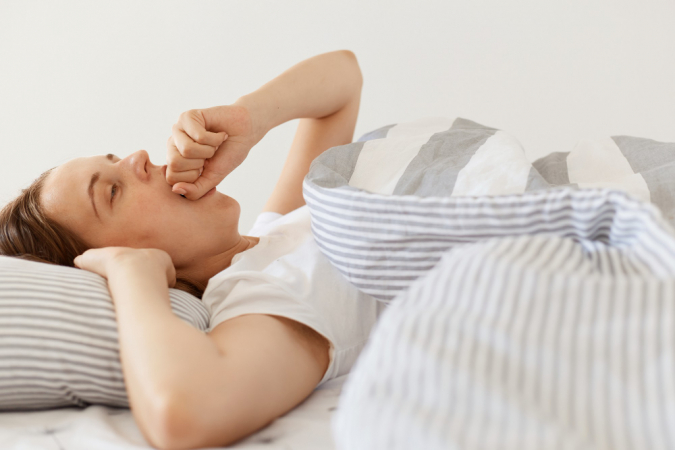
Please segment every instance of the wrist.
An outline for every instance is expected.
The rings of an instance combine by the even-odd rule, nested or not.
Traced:
[[[275,108],[271,105],[268,97],[261,94],[257,91],[252,92],[237,99],[232,105],[245,108],[248,112],[251,122],[254,134],[256,135],[258,141],[264,137],[269,131],[280,124],[275,119]]]
[[[108,269],[108,279],[115,277],[126,277],[139,275],[143,277],[152,277],[156,276],[162,279],[166,280],[167,276],[167,265],[170,264],[170,257],[164,252],[151,249],[129,249],[118,254],[110,261],[110,265]]]

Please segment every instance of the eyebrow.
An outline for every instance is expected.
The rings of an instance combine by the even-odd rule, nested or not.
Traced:
[[[88,190],[88,194],[90,198],[96,217],[100,220],[101,220],[96,207],[94,200],[94,187],[95,183],[99,180],[101,173],[97,172],[92,175],[89,185]]]

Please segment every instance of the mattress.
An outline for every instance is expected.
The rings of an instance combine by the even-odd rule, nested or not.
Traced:
[[[104,449],[108,450],[125,449],[148,449],[152,448],[143,437],[132,416],[130,410],[98,406],[90,406],[86,408],[65,408],[53,410],[29,412],[12,412],[0,413],[0,448],[4,450],[12,449],[21,450],[43,449],[78,450]],[[263,429],[243,440],[227,448],[279,450],[291,448],[295,450],[334,450],[334,446],[331,430],[331,420],[347,374],[327,382],[317,389],[301,404]]]

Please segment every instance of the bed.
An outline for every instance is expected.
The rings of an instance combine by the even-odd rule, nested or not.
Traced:
[[[323,385],[297,408],[233,447],[249,448],[369,450],[382,449],[554,449],[675,448],[675,436],[668,425],[675,420],[675,328],[675,293],[675,145],[624,136],[582,141],[569,152],[551,154],[532,163],[517,140],[508,133],[464,119],[432,118],[381,127],[349,145],[329,149],[314,161],[302,187],[312,218],[312,231],[321,250],[346,279],[362,291],[388,304],[351,373]],[[38,412],[8,412],[0,414],[0,447],[5,448],[147,448],[128,410],[99,406]]]
[[[35,449],[80,450],[105,449],[109,450],[150,449],[128,409],[99,406],[90,406],[85,408],[67,408],[43,411],[25,412],[8,412],[0,413],[0,449]],[[329,381],[318,388],[300,405],[265,428],[234,445],[227,448],[279,450],[330,450],[335,449],[331,433],[330,422],[345,380],[348,374]]]

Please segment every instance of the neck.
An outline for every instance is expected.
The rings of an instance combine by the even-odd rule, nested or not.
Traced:
[[[202,289],[205,289],[209,279],[218,273],[230,266],[234,256],[257,245],[259,241],[259,237],[245,236],[239,236],[239,240],[231,247],[224,251],[215,255],[210,256],[205,259],[201,259],[181,268],[176,268],[177,277],[187,279]]]

